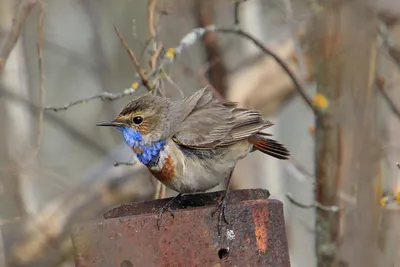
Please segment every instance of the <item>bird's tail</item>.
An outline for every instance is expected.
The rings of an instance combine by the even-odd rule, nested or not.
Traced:
[[[249,142],[253,145],[253,149],[258,150],[266,154],[281,160],[288,159],[290,155],[289,151],[285,146],[274,140],[262,137],[257,135],[254,135],[249,138]]]

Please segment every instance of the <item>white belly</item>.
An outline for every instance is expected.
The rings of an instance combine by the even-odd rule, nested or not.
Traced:
[[[235,166],[237,161],[238,160],[248,154],[251,148],[245,143],[240,143],[231,147],[227,147],[223,150],[216,150],[212,152],[203,151],[204,153],[198,151],[191,153],[191,150],[182,150],[171,140],[166,146],[160,157],[158,165],[151,169],[150,169],[155,177],[168,187],[180,193],[188,193],[203,192],[212,189],[228,178],[229,174]],[[174,164],[174,175],[167,179],[160,179],[161,176],[154,172],[162,170],[167,161],[168,156]]]

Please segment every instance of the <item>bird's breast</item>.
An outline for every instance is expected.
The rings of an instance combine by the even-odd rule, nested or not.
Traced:
[[[159,180],[164,183],[169,183],[178,176],[181,176],[182,172],[182,162],[177,154],[179,151],[174,150],[173,146],[167,144],[163,150],[159,154],[159,158],[157,163],[148,167],[149,171],[151,172],[153,176]]]

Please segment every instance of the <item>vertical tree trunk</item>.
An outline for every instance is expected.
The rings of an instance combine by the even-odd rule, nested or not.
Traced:
[[[22,170],[18,167],[26,159],[26,155],[32,152],[31,140],[32,134],[31,130],[32,128],[32,113],[28,106],[20,99],[29,100],[29,89],[27,84],[27,80],[22,42],[20,38],[10,55],[3,71],[0,75],[0,90],[7,90],[14,96],[11,99],[8,94],[2,94],[0,101],[0,125],[1,130],[0,137],[0,217],[1,224],[0,231],[0,239],[2,251],[0,251],[0,266],[6,266],[6,258],[7,248],[6,243],[10,233],[18,227],[18,221],[26,213],[22,192]],[[13,20],[14,9],[17,2],[12,0],[2,0],[0,3],[0,28],[10,31]],[[8,34],[4,34],[4,38],[0,39],[0,49],[1,49]]]
[[[364,2],[357,0],[350,3],[331,1],[326,5],[315,23],[317,38],[314,53],[319,70],[317,74],[318,83],[317,92],[328,99],[329,105],[316,120],[316,201],[325,206],[340,206],[340,214],[318,209],[316,223],[316,252],[319,266],[327,267],[338,266],[378,266],[376,261],[377,224],[377,193],[374,189],[378,171],[378,148],[376,116],[376,94],[374,89],[376,46],[376,16],[373,10],[367,8]],[[352,194],[356,200],[356,206],[339,202],[339,190]]]
[[[338,101],[340,97],[343,60],[336,56],[340,48],[339,25],[336,23],[340,15],[327,6],[321,15],[317,20],[316,33],[317,43],[314,54],[319,71],[317,79],[317,93],[326,97],[330,104],[325,112],[316,117],[316,193],[316,201],[321,204],[327,206],[338,206],[337,192],[340,175],[339,171],[341,163],[341,137],[340,126],[334,118],[335,105]],[[338,234],[339,220],[338,214],[317,209],[316,218],[316,250],[318,266],[325,267],[334,266],[336,246]]]

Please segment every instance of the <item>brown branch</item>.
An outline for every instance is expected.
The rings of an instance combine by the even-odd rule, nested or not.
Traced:
[[[161,183],[161,182],[157,180],[156,183],[156,189],[154,195],[154,199],[160,199],[165,198],[166,190],[166,189],[165,185]]]
[[[148,9],[148,22],[149,30],[151,37],[155,39],[156,35],[155,24],[155,11],[157,3],[157,0],[149,0]]]
[[[161,53],[163,47],[161,42],[160,42],[157,47],[157,49],[153,55],[151,56],[150,61],[150,66],[152,70],[155,70],[157,63],[157,61]]]
[[[122,45],[123,45],[132,61],[142,81],[142,84],[150,91],[152,90],[152,86],[149,83],[148,79],[145,74],[138,61],[134,53],[129,47],[123,36],[121,34],[119,30],[115,24],[114,27],[114,28],[117,35],[120,40]]]
[[[16,12],[14,15],[11,30],[7,37],[5,42],[3,46],[0,50],[0,72],[2,72],[8,58],[16,44],[20,35],[21,29],[25,21],[33,7],[37,2],[36,0],[22,0],[17,8]]]

